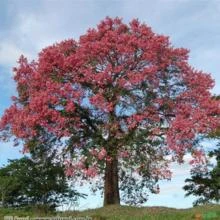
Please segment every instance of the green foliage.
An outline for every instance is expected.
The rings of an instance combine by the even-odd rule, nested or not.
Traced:
[[[0,204],[4,207],[6,202],[6,200],[10,199],[12,193],[16,193],[15,192],[18,187],[18,184],[15,177],[11,176],[7,176],[7,172],[6,168],[2,168],[4,169],[0,169],[0,192],[1,200]]]
[[[42,209],[53,209],[61,203],[66,202],[71,195],[75,200],[79,196],[76,192],[69,187],[66,177],[65,178],[63,167],[56,164],[52,164],[50,160],[45,163],[36,162],[28,157],[24,157],[18,160],[10,160],[8,165],[0,169],[0,185],[2,200],[2,206],[16,207],[33,206],[36,208],[42,207]]]
[[[191,171],[191,178],[186,179],[185,181],[187,184],[182,188],[187,191],[186,196],[192,195],[197,196],[198,196],[198,198],[194,203],[194,205],[211,203],[214,202],[219,202],[220,200],[220,149],[217,149],[210,152],[209,155],[210,158],[215,157],[216,161],[216,165],[214,167],[212,164],[212,169],[205,172],[201,172],[201,171],[195,169]],[[220,137],[220,132],[219,134],[220,129],[218,129],[215,133],[211,134],[211,138],[214,138],[219,139]]]
[[[84,194],[80,194],[74,190],[72,185],[65,175],[64,170],[64,166],[62,162],[56,158],[56,150],[52,149],[53,137],[45,133],[43,135],[44,141],[40,141],[40,139],[33,139],[27,143],[30,150],[30,157],[24,157],[18,160],[10,160],[8,165],[0,169],[0,195],[1,200],[0,205],[4,207],[26,207],[47,212],[54,209],[61,204],[71,203],[76,202],[79,197],[85,196]]]

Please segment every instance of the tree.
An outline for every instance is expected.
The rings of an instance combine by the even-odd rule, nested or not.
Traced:
[[[215,156],[217,161],[217,163],[215,167],[214,168],[210,170],[206,170],[206,172],[202,172],[194,169],[191,172],[191,178],[187,178],[186,181],[185,179],[186,185],[182,188],[187,191],[186,196],[192,195],[200,197],[198,199],[194,201],[194,205],[204,204],[214,202],[212,201],[219,202],[220,200],[220,149],[219,149],[211,152],[210,151],[210,156]]]
[[[19,65],[14,70],[18,96],[13,98],[13,105],[6,110],[1,120],[2,137],[6,138],[13,134],[18,139],[22,139],[25,144],[35,137],[39,137],[39,131],[49,132],[59,142],[58,147],[62,142],[65,155],[66,174],[71,176],[89,180],[98,175],[103,181],[98,183],[98,187],[104,187],[104,205],[120,203],[119,189],[121,189],[121,199],[128,203],[144,203],[147,198],[148,191],[159,192],[155,188],[158,179],[169,179],[171,175],[169,168],[169,161],[176,160],[182,163],[185,152],[192,152],[197,162],[201,162],[204,154],[200,151],[198,139],[218,126],[220,120],[215,116],[219,109],[219,101],[211,99],[210,89],[214,86],[214,82],[208,74],[193,69],[188,63],[188,50],[181,48],[174,48],[170,43],[168,37],[156,34],[146,25],[133,20],[128,25],[123,23],[119,18],[112,19],[107,17],[95,29],[91,29],[77,41],[73,40],[67,40],[48,47],[41,51],[37,60],[30,62],[23,56],[19,59]],[[168,159],[167,155],[172,155],[172,160]]]
[[[195,168],[191,170],[191,178],[187,178],[186,181],[185,179],[186,185],[182,188],[187,191],[186,196],[193,195],[199,197],[199,198],[195,200],[193,204],[196,205],[215,202],[219,202],[220,200],[220,148],[213,150],[208,153],[210,159],[214,157],[216,161],[216,165],[213,165],[213,162],[209,164],[209,166],[204,169],[201,169],[201,167],[195,167]],[[220,139],[220,129],[217,129],[216,132],[209,134],[209,136],[207,137],[218,140]],[[214,98],[219,99],[219,95],[218,97],[214,97]],[[219,142],[217,146],[219,146]]]
[[[10,160],[8,165],[0,169],[0,187],[2,198],[1,205],[9,207],[37,207],[46,209],[53,209],[62,204],[66,202],[69,198],[76,201],[79,197],[83,197],[85,195],[80,194],[73,189],[71,187],[68,183],[67,179],[64,174],[64,167],[57,163],[52,163],[52,160],[48,158],[44,161],[39,157],[37,161],[27,157],[23,157],[23,158],[15,160]]]

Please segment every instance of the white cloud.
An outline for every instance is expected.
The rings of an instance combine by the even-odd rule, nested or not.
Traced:
[[[16,62],[20,56],[20,55],[24,53],[17,45],[12,42],[8,41],[1,41],[0,44],[0,65],[2,66],[11,67],[16,65]]]

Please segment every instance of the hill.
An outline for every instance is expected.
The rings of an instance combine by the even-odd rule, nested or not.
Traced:
[[[178,209],[163,207],[140,207],[142,208],[127,206],[111,206],[102,208],[86,210],[87,211],[70,211],[51,213],[44,213],[38,210],[32,211],[19,210],[11,209],[0,209],[0,219],[3,219],[3,216],[9,215],[18,216],[29,216],[33,217],[40,216],[67,216],[80,217],[92,217],[92,220],[176,220],[205,219],[220,220],[220,205],[208,205],[206,206],[200,206],[192,208],[186,209]]]

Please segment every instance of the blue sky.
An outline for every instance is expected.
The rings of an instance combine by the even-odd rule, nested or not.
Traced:
[[[190,62],[195,68],[200,69],[211,74],[216,81],[216,85],[212,92],[216,94],[220,94],[220,28],[220,1],[216,0],[156,0],[152,1],[144,0],[64,0],[40,0],[36,1],[32,0],[0,0],[0,92],[1,96],[0,103],[0,116],[10,104],[10,98],[15,92],[15,85],[12,79],[12,67],[16,65],[16,61],[21,53],[33,60],[42,48],[60,40],[71,38],[76,39],[90,27],[94,27],[99,21],[107,16],[113,17],[118,16],[123,18],[125,22],[129,22],[132,18],[136,18],[152,27],[154,32],[170,36],[171,41],[174,46],[187,48],[191,50],[190,55]],[[184,191],[181,189],[184,184],[184,180],[189,174],[189,166],[187,163],[181,166],[174,164],[172,165],[173,175],[173,180],[169,182],[165,182],[161,183],[161,194],[156,196],[152,195],[146,205],[159,205],[182,208],[192,206],[193,197],[184,199]],[[12,147],[12,143],[0,143],[0,165],[6,163],[7,159],[11,159],[20,157],[19,148]],[[80,208],[96,207],[102,204],[102,201],[98,195],[80,203]]]

